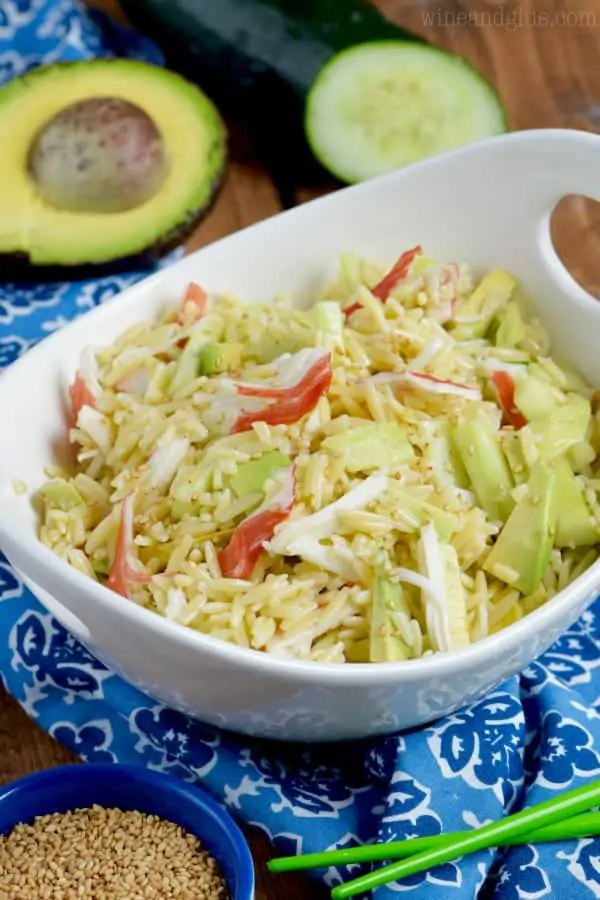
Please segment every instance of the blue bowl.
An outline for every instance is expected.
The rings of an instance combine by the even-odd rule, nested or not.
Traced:
[[[0,789],[0,834],[6,834],[19,822],[30,822],[37,816],[98,805],[153,814],[177,824],[200,839],[205,847],[218,861],[228,885],[232,900],[251,900],[254,896],[254,866],[248,846],[240,830],[231,817],[224,811],[203,791],[166,774],[148,770],[142,767],[113,764],[73,764],[38,772],[11,783]]]

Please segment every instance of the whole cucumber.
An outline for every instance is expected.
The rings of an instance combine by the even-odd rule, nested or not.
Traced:
[[[121,0],[123,9],[136,28],[153,38],[165,51],[169,65],[200,84],[226,112],[241,117],[264,152],[280,167],[284,155],[287,167],[305,168],[311,158],[303,131],[303,112],[306,95],[324,64],[338,51],[356,43],[389,39],[418,41],[422,40],[398,27],[379,13],[367,0]]]

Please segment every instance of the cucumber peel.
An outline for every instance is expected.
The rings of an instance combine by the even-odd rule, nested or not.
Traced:
[[[557,469],[538,463],[532,470],[526,494],[515,507],[483,565],[485,571],[516,588],[525,595],[532,593],[543,577],[549,563],[555,535],[560,499],[557,489],[558,483]]]
[[[46,482],[40,489],[39,493],[49,508],[67,511],[78,506],[85,506],[85,502],[83,498],[72,484],[62,479],[57,478]]]
[[[327,437],[322,444],[323,448],[342,459],[345,469],[349,472],[367,471],[379,468],[383,459],[386,466],[393,469],[408,463],[414,458],[414,450],[396,422],[373,422],[353,428],[349,431]]]
[[[394,622],[393,617],[394,612],[402,613],[410,620],[410,612],[404,598],[401,586],[382,576],[378,576],[375,580],[373,588],[373,598],[370,621],[370,662],[393,662],[402,661],[410,658],[410,647],[406,645]]]
[[[505,111],[495,89],[459,56],[429,46],[401,40],[390,40],[360,44],[344,50],[328,61],[318,75],[308,95],[305,116],[306,136],[314,154],[323,166],[342,181],[358,182],[476,140],[505,132],[507,128]]]
[[[499,437],[486,414],[479,409],[475,412],[460,419],[454,427],[453,439],[478,501],[490,519],[505,522],[514,507],[514,502],[511,492],[514,486],[513,478],[499,441]]]
[[[170,65],[201,85],[224,112],[243,119],[263,163],[282,179],[297,178],[299,174],[322,177],[306,142],[303,127],[303,114],[306,95],[322,67],[335,53],[359,42],[392,39],[424,43],[424,39],[395,24],[367,0],[122,0],[121,7],[134,26],[157,42],[165,51]]]

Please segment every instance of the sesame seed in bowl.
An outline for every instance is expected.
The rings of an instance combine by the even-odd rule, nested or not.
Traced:
[[[37,817],[31,824],[19,824],[7,835],[0,838],[0,871],[2,875],[2,889],[21,900],[38,900],[57,889],[66,900],[86,897],[103,900],[130,900],[134,897],[158,897],[165,900],[229,900],[229,891],[217,861],[204,848],[199,840],[176,824],[152,815],[96,806]]]
[[[229,815],[201,790],[164,774],[135,767],[116,765],[64,766],[31,775],[0,789],[0,898],[35,900],[58,897],[62,900],[176,900],[252,900],[255,891],[252,858],[242,834]]]

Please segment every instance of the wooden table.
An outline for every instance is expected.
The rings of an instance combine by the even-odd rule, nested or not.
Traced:
[[[600,7],[597,0],[522,0],[520,7],[513,2],[464,0],[378,0],[378,5],[401,25],[427,36],[431,42],[460,53],[496,84],[508,110],[511,129],[558,126],[600,130]],[[272,183],[247,148],[231,162],[226,182],[215,207],[191,239],[189,248],[196,248],[279,211],[280,200]],[[33,725],[11,699],[0,694],[0,782],[4,783],[31,771],[74,760],[73,756]],[[596,295],[600,297],[600,205],[578,198],[573,198],[562,204],[555,218],[555,240],[558,251],[575,276]],[[327,895],[302,877],[269,878],[263,864],[269,849],[260,837],[250,837],[258,868],[258,897],[262,900],[319,900]],[[296,190],[296,203],[313,197],[316,190],[301,184]],[[97,5],[118,13],[115,0],[91,0]]]

